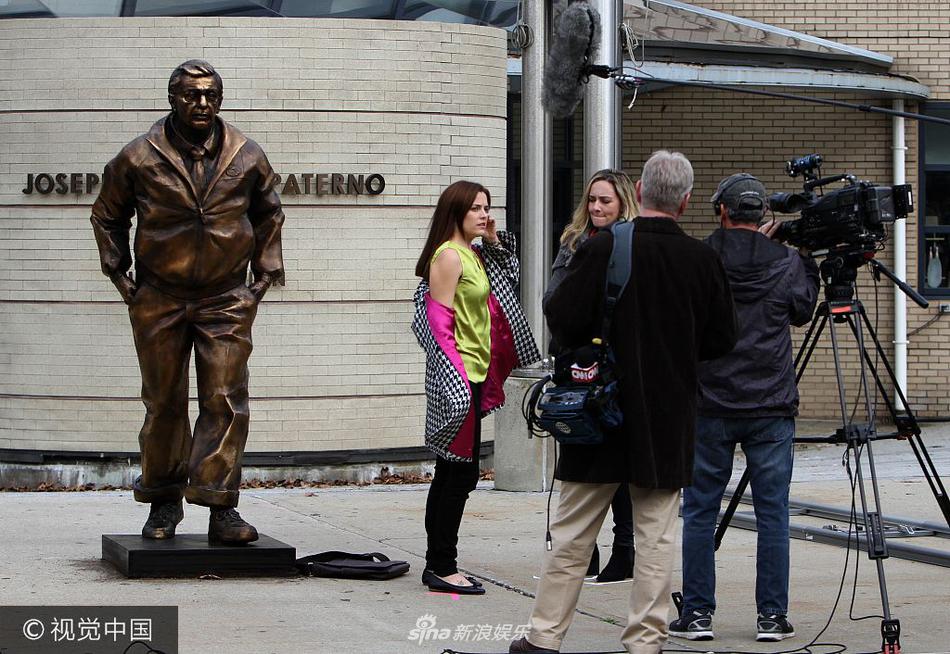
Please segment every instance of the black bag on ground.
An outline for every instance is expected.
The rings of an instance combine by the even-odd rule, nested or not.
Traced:
[[[336,551],[327,551],[298,559],[295,563],[296,568],[304,575],[337,578],[377,580],[388,580],[406,573],[410,568],[410,564],[405,561],[394,561],[379,552],[359,554]]]
[[[619,391],[613,351],[606,340],[611,330],[614,309],[629,280],[632,267],[632,249],[633,223],[624,222],[611,225],[614,241],[607,273],[603,322],[601,330],[602,338],[594,338],[591,343],[556,357],[554,373],[536,382],[526,393],[523,411],[530,433],[540,436],[552,435],[560,444],[583,445],[597,445],[604,441],[603,430],[619,427],[623,419],[618,400]]]

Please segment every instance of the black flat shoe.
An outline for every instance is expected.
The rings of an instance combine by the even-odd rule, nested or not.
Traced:
[[[464,595],[480,595],[485,594],[485,589],[480,585],[462,586],[453,584],[448,582],[436,575],[431,570],[424,570],[422,577],[422,583],[427,586],[430,591],[434,592]]]

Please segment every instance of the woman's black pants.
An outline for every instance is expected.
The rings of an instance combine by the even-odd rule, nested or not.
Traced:
[[[475,489],[479,476],[479,456],[481,432],[481,423],[479,412],[482,383],[471,384],[473,405],[476,409],[473,456],[472,462],[459,462],[437,457],[434,474],[427,499],[425,521],[427,537],[426,568],[442,578],[457,573],[457,553],[458,533],[466,501],[471,491]]]

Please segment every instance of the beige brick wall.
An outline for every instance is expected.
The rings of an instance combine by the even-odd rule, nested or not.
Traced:
[[[792,179],[783,174],[784,160],[817,151],[825,155],[825,173],[852,172],[860,178],[888,185],[893,179],[891,159],[891,119],[882,115],[872,115],[810,104],[796,105],[737,93],[672,89],[640,95],[633,108],[623,112],[624,147],[623,168],[636,177],[649,154],[660,147],[685,152],[694,165],[696,180],[692,203],[681,224],[694,236],[702,239],[718,226],[708,201],[720,179],[742,169],[753,173],[765,182],[770,191],[801,191],[801,178]],[[913,408],[921,417],[950,414],[950,320],[942,320],[909,337],[908,358],[909,397]],[[840,415],[829,334],[826,329],[801,385],[803,415],[812,418],[834,418]],[[887,280],[877,285],[862,270],[858,291],[889,358],[893,361],[893,287]],[[856,354],[851,336],[840,332],[849,407],[857,394]],[[907,181],[918,188],[918,127],[914,121],[906,121]],[[912,214],[906,222],[909,278],[917,280],[917,216]],[[936,301],[925,311],[908,300],[908,332],[923,325],[936,313]],[[893,242],[878,257],[887,266],[893,267]],[[867,99],[825,92],[814,95],[853,102]],[[574,197],[580,197],[583,182],[580,171],[575,177]],[[796,352],[806,330],[794,330]],[[516,159],[520,150],[516,141]]]
[[[184,19],[0,20],[0,448],[133,452],[144,411],[137,397],[140,383],[126,310],[101,272],[88,218],[93,195],[23,195],[27,173],[96,172],[126,143],[167,111],[166,80],[176,64],[196,56],[213,62],[225,81],[224,117],[261,144],[278,173],[377,173],[386,177],[386,191],[380,196],[285,196],[284,250],[288,284],[267,294],[255,324],[251,367],[252,422],[248,451],[325,450],[413,446],[422,444],[424,359],[409,329],[415,264],[438,193],[455,179],[476,178],[492,190],[496,217],[504,224],[506,157],[505,35],[501,30],[449,24],[343,20],[190,18]]]
[[[797,2],[734,0],[698,0],[697,5],[889,55],[894,58],[891,73],[911,76],[929,87],[932,101],[950,101],[950,3],[940,2],[878,0],[871,2],[854,0]],[[915,409],[923,416],[950,415],[950,321],[943,318],[908,339],[908,394]],[[836,112],[834,123],[813,123],[823,131],[814,140],[802,139],[802,147],[821,152],[822,143],[849,123],[875,126],[870,135],[875,143],[868,143],[867,137],[850,140],[842,136],[837,138],[844,148],[842,162],[829,161],[834,167],[842,166],[880,183],[891,181],[889,119],[871,120],[854,112]],[[907,180],[919,192],[919,142],[917,121],[907,120]],[[918,252],[918,225],[915,217],[907,221],[907,269],[909,282],[917,288]],[[892,308],[890,284],[881,284],[883,303],[878,314],[883,340],[891,338]],[[936,300],[924,311],[908,300],[908,333],[922,326],[936,314]],[[807,126],[801,119],[803,111],[797,107],[781,115],[773,115],[776,124]],[[805,406],[809,412],[825,413],[824,403],[809,399]],[[823,386],[815,391],[806,388],[806,393],[817,398],[834,390]],[[757,154],[777,150],[781,157],[795,153],[782,148],[766,147]],[[759,100],[737,97],[736,101],[747,107],[754,106]],[[803,110],[808,121],[821,114],[814,107]],[[882,259],[889,266],[893,261],[890,244]],[[861,161],[879,161],[865,173]],[[889,106],[888,100],[875,100],[879,106]],[[916,111],[920,108],[909,102],[907,110]],[[874,300],[864,297],[870,311]],[[862,135],[859,129],[847,132],[852,135]],[[777,137],[777,129],[768,132]]]
[[[691,4],[846,44],[867,49],[894,57],[894,64],[890,72],[912,76],[930,88],[933,99],[950,99],[950,3],[944,1],[898,0],[810,0],[803,2],[784,0],[697,0]]]
[[[708,202],[719,180],[735,171],[748,171],[762,179],[770,191],[800,191],[801,180],[785,177],[782,167],[784,160],[817,151],[825,155],[824,175],[848,171],[863,179],[889,185],[893,177],[891,158],[891,118],[808,104],[792,106],[785,102],[720,91],[701,91],[690,89],[669,89],[639,96],[633,110],[624,112],[624,168],[636,172],[654,149],[665,148],[683,151],[693,163],[696,179],[691,206],[681,224],[695,237],[704,237],[719,225]],[[950,321],[942,321],[911,337],[908,352],[908,395],[913,407],[921,416],[950,413]],[[826,329],[800,386],[803,415],[810,417],[836,417],[840,415],[828,329]],[[878,284],[864,270],[860,271],[858,292],[889,358],[893,361],[893,285],[885,280]],[[849,407],[858,393],[857,356],[851,334],[842,326],[840,331]],[[907,121],[907,181],[917,187],[917,125]],[[916,280],[917,260],[917,216],[911,215],[906,222],[908,241],[908,275]],[[926,311],[908,301],[908,332],[927,321],[936,311],[936,302]],[[877,256],[886,266],[893,267],[893,243]],[[819,96],[855,102],[849,95],[825,93]],[[796,330],[796,348],[805,330]]]

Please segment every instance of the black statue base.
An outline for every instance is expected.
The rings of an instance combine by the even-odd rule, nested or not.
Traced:
[[[295,548],[265,535],[260,535],[259,540],[246,545],[225,545],[209,542],[206,535],[180,534],[171,539],[163,540],[146,539],[139,535],[102,535],[102,559],[114,565],[121,573],[130,578],[165,577],[192,577],[208,574],[220,576],[287,576],[295,573]]]

